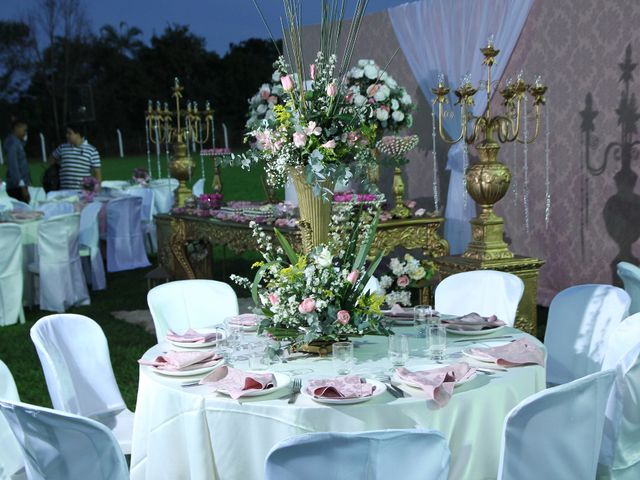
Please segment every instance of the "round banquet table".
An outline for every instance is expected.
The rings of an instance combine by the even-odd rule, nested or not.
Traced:
[[[287,403],[289,389],[264,396],[234,400],[221,394],[211,392],[207,385],[185,388],[180,385],[195,377],[169,377],[155,373],[147,366],[141,366],[132,444],[131,479],[188,479],[257,480],[263,478],[265,457],[275,444],[290,437],[311,432],[351,432],[397,428],[427,428],[441,431],[448,440],[451,451],[450,479],[496,479],[498,469],[503,423],[508,412],[525,398],[545,388],[545,369],[537,365],[515,367],[490,375],[480,374],[467,384],[457,387],[448,404],[438,409],[432,402],[416,396],[396,398],[387,392],[364,403],[340,406],[320,404],[300,394],[293,405]],[[354,340],[356,362],[352,374],[371,377],[390,372],[391,364],[387,357],[387,337],[366,336]],[[336,376],[331,359],[309,356],[270,366],[270,370],[284,373],[304,379]],[[424,352],[425,338],[410,337],[411,358],[406,366],[412,370],[431,363]],[[454,342],[473,338],[449,334],[446,363],[465,360],[460,351],[476,343]],[[169,348],[169,344],[159,344],[146,351],[144,358],[152,358]],[[512,328],[505,328],[491,336],[509,335],[516,338],[527,334]],[[394,327],[396,333],[415,334],[415,327]],[[472,337],[481,343],[492,336]],[[236,367],[248,369],[246,362],[239,362]]]

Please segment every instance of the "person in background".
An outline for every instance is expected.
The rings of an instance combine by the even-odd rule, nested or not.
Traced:
[[[51,155],[50,161],[53,163],[58,163],[60,167],[59,178],[59,186],[60,190],[71,189],[81,190],[83,178],[90,176],[96,177],[99,186],[101,182],[101,162],[99,154],[96,148],[87,142],[81,128],[75,125],[68,125],[66,129],[66,136],[67,142],[59,146]]]
[[[24,147],[27,139],[27,133],[28,127],[26,122],[22,120],[13,120],[12,125],[11,132],[6,138],[3,145],[4,155],[7,166],[6,183],[6,191],[8,195],[18,200],[27,203],[31,202],[28,187],[31,183],[28,163]]]

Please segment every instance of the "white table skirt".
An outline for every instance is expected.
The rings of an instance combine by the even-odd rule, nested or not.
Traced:
[[[160,480],[199,479],[248,480],[263,478],[264,461],[271,448],[280,441],[293,436],[313,432],[331,431],[344,432],[397,428],[429,428],[441,431],[448,440],[451,451],[450,479],[495,479],[497,474],[503,422],[508,412],[523,399],[545,388],[545,369],[539,366],[518,367],[489,376],[481,374],[467,385],[458,387],[447,406],[438,409],[423,399],[414,397],[397,399],[387,393],[368,402],[346,406],[330,406],[322,405],[300,395],[294,405],[288,405],[281,392],[258,399],[232,400],[222,395],[208,392],[207,386],[181,388],[180,384],[193,377],[170,378],[158,375],[145,366],[141,367],[132,446],[131,478]],[[357,362],[353,374],[374,375],[391,369],[391,363],[386,359],[387,341],[385,337],[365,337],[355,341]],[[274,366],[273,370],[303,377],[334,376],[331,358],[313,358],[295,360]],[[430,363],[425,357],[421,357],[425,339],[411,338],[412,357],[406,366],[413,368]],[[451,343],[448,351],[451,361],[458,360],[460,350],[470,344]],[[145,356],[150,358],[167,349],[167,345],[158,345],[149,350]],[[412,328],[395,328],[398,333],[410,333]],[[522,335],[518,330],[508,329],[507,333]],[[450,335],[450,342],[464,337]]]

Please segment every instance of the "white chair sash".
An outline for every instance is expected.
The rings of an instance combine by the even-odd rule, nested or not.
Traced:
[[[141,218],[142,198],[134,196],[127,196],[110,201],[107,206],[107,271],[114,272],[146,267],[150,265],[145,249]]]
[[[80,215],[80,220],[79,241],[80,245],[90,248],[90,264],[91,270],[90,275],[92,290],[101,290],[106,288],[106,278],[103,260],[100,248],[99,219],[99,215],[103,205],[99,202],[93,202],[85,206]]]

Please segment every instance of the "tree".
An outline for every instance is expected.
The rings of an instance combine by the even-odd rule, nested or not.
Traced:
[[[22,89],[28,79],[29,69],[31,64],[28,52],[30,37],[30,31],[28,25],[22,22],[8,21],[0,21],[0,97],[9,100],[15,97]]]
[[[138,38],[142,35],[142,31],[136,27],[129,27],[126,22],[120,22],[118,31],[113,25],[105,25],[100,28],[100,41],[117,52],[118,54],[126,56],[129,58],[134,58],[144,46],[144,43]]]

